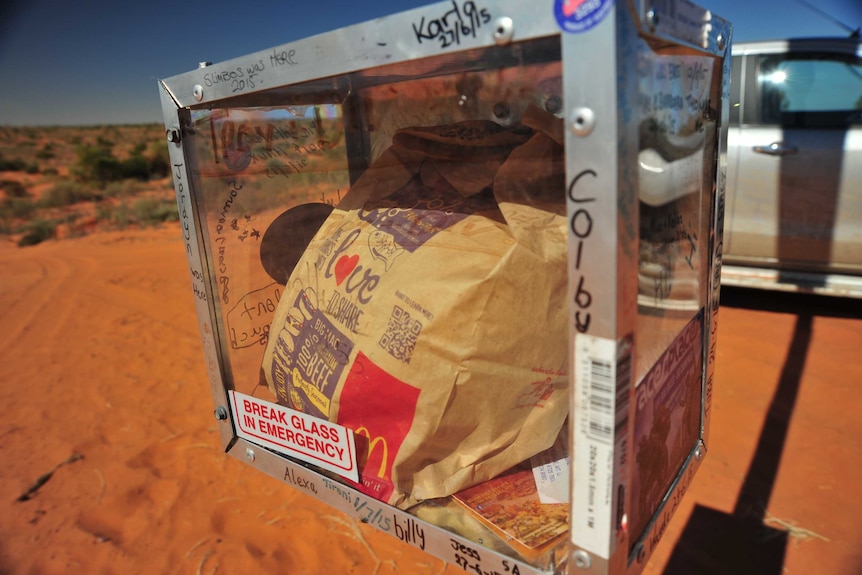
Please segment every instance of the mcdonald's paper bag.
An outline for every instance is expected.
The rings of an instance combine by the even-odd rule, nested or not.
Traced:
[[[567,415],[566,242],[562,145],[547,118],[533,110],[516,129],[504,128],[490,122],[466,122],[445,127],[405,129],[395,135],[392,147],[360,178],[319,229],[290,276],[273,321],[263,363],[267,383],[281,404],[345,425],[355,433],[363,492],[405,509],[418,501],[444,496],[489,479],[552,445]]]

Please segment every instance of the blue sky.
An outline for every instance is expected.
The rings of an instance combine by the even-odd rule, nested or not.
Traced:
[[[326,31],[429,3],[425,0],[336,0],[301,2],[294,0],[171,0],[129,1],[111,0],[7,0],[0,3],[0,125],[78,125],[162,122],[156,80],[189,71],[205,60],[215,63]],[[785,37],[847,35],[841,27],[803,5],[814,5],[851,28],[862,27],[862,0],[698,0],[700,4],[734,23],[734,41]],[[550,11],[553,0],[524,0],[539,5],[546,2]]]

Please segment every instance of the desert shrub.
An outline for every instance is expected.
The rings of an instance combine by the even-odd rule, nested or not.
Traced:
[[[132,214],[129,205],[124,201],[110,211],[110,217],[109,222],[122,229],[123,229],[132,223]]]
[[[18,240],[18,246],[24,247],[38,244],[46,240],[56,236],[57,222],[53,220],[47,220],[39,219],[29,223],[25,229],[25,234]]]
[[[0,188],[3,191],[5,196],[9,198],[23,198],[30,195],[25,186],[21,182],[14,180],[0,180]]]
[[[42,174],[45,175],[51,176],[55,176],[59,174],[58,170],[55,168],[47,168],[43,170],[42,169]]]
[[[133,204],[134,221],[142,226],[147,226],[169,221],[176,221],[178,218],[177,204],[170,200],[160,200],[153,198],[141,198]]]
[[[25,173],[30,174],[35,174],[39,173],[39,166],[35,164],[28,164],[30,165],[26,165],[24,169]]]
[[[113,223],[114,209],[112,205],[104,202],[100,202],[95,205],[95,218],[97,222],[106,222]]]
[[[96,182],[101,185],[124,179],[131,179],[146,180],[153,176],[164,177],[168,172],[169,162],[157,154],[147,157],[135,153],[125,160],[121,160],[115,157],[110,147],[106,145],[81,145],[76,148],[77,159],[70,171],[81,180]]]
[[[151,177],[160,178],[167,177],[170,173],[170,160],[168,148],[163,139],[153,142],[149,146],[145,156],[149,164],[149,173]]]
[[[116,228],[124,229],[133,223],[133,215],[132,210],[128,203],[125,199],[116,204],[109,202],[99,202],[96,206],[95,218],[97,222],[106,223]]]
[[[15,198],[7,198],[0,202],[0,209],[3,219],[29,219],[37,209],[35,202],[29,198],[13,197]]]
[[[0,157],[0,171],[24,171],[27,166],[26,162],[20,159],[8,159]]]
[[[121,198],[135,195],[140,192],[142,188],[140,183],[138,181],[131,179],[125,179],[118,181],[112,182],[106,185],[103,191],[104,197],[115,198]]]
[[[149,165],[146,159],[139,155],[134,155],[124,161],[120,162],[121,173],[123,178],[132,178],[140,180],[144,180],[148,179],[150,174]]]
[[[80,183],[66,180],[61,180],[48,189],[39,201],[40,207],[60,207],[74,204],[80,202],[98,199],[99,195]]]
[[[71,172],[82,180],[103,183],[120,179],[121,170],[120,161],[114,157],[110,149],[103,146],[95,146],[83,145],[76,148],[77,159],[75,165],[71,167]]]
[[[43,160],[52,159],[56,156],[54,152],[52,144],[44,144],[43,148],[36,152],[36,158]]]

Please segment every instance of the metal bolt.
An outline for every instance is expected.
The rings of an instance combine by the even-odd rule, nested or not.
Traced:
[[[499,119],[505,118],[509,116],[510,112],[509,106],[503,102],[499,102],[494,105],[493,110],[494,115]]]
[[[203,61],[198,63],[199,68],[205,68],[211,65],[212,65],[212,63],[208,61]]]
[[[203,87],[200,85],[195,85],[193,88],[193,94],[195,98],[197,101],[201,101],[203,97]]]
[[[702,443],[696,447],[694,454],[696,459],[696,460],[701,461],[704,455],[704,451]]]
[[[574,134],[580,136],[586,136],[591,133],[595,125],[595,115],[591,108],[585,107],[579,107],[574,110],[572,116],[572,123],[571,128]]]
[[[214,413],[216,420],[222,421],[228,419],[228,412],[224,406],[219,406]]]
[[[646,14],[646,21],[652,31],[655,31],[655,29],[658,25],[659,21],[659,18],[657,13],[654,9],[650,9]]]
[[[725,42],[726,42],[725,38],[723,34],[719,34],[716,39],[718,49],[720,50],[724,50],[725,48]]]
[[[559,113],[562,109],[562,101],[559,96],[553,95],[548,98],[545,102],[545,108],[549,113],[554,114]]]
[[[255,459],[255,454],[252,448],[247,448],[245,453],[246,457],[249,461],[254,461]]]
[[[573,552],[572,557],[575,566],[581,569],[589,569],[591,566],[591,559],[588,553],[582,550],[577,550]]]
[[[168,142],[173,143],[179,143],[181,140],[180,131],[176,128],[171,128],[166,131],[166,137]]]
[[[508,17],[501,17],[496,20],[494,27],[494,38],[496,43],[501,45],[509,43],[512,39],[514,31],[513,26],[513,20]]]

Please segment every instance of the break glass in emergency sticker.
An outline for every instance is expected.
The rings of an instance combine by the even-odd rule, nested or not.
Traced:
[[[614,6],[614,0],[554,0],[554,15],[561,29],[567,32],[574,33],[586,32],[597,25],[610,13]]]
[[[359,480],[353,432],[343,426],[257,398],[234,391],[230,391],[238,436],[259,445],[317,466],[354,481]]]

